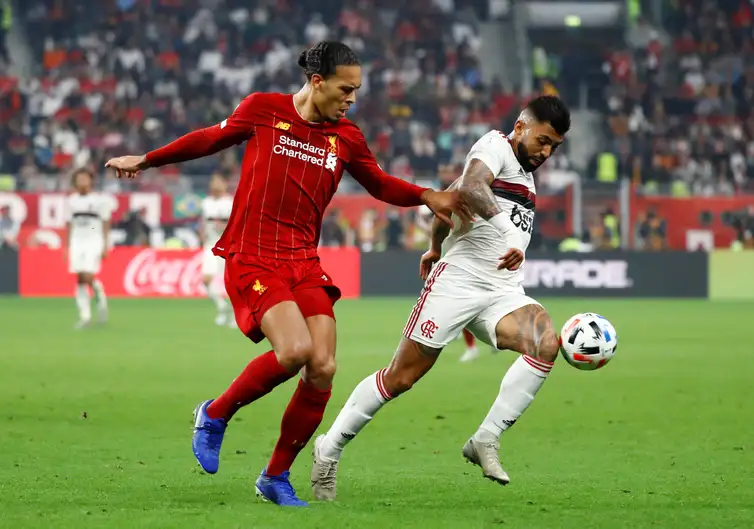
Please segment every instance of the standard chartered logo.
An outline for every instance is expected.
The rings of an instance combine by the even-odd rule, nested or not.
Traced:
[[[324,148],[315,146],[310,143],[299,141],[282,134],[273,149],[274,154],[286,156],[322,167],[323,166],[328,170],[332,172],[336,170],[338,158],[336,154]]]

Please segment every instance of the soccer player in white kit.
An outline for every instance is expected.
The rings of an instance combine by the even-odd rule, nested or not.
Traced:
[[[67,239],[65,247],[69,266],[69,272],[76,275],[77,279],[75,298],[79,314],[79,320],[75,327],[80,328],[88,326],[92,318],[90,289],[95,298],[98,310],[98,318],[101,323],[106,322],[108,313],[107,301],[103,285],[96,276],[100,272],[102,260],[107,253],[111,213],[109,202],[101,195],[93,191],[94,174],[86,169],[78,169],[72,176],[72,182],[75,192],[68,196],[66,204],[67,228]]]
[[[453,184],[478,216],[472,224],[457,224],[451,234],[435,221],[430,250],[421,258],[420,269],[426,283],[405,327],[402,339],[389,366],[367,377],[356,387],[328,432],[315,439],[311,480],[314,496],[320,500],[335,500],[337,467],[344,448],[387,402],[410,389],[434,364],[441,350],[466,327],[478,338],[498,349],[509,349],[520,353],[503,378],[498,396],[478,430],[462,448],[464,458],[481,467],[484,476],[505,485],[510,481],[499,460],[499,438],[525,411],[549,374],[559,350],[558,338],[548,314],[542,306],[524,293],[522,286],[524,253],[531,237],[536,196],[531,172],[543,164],[562,142],[570,126],[570,113],[562,101],[553,96],[541,96],[532,100],[522,111],[509,137],[496,130],[487,133],[470,149],[462,176]]]
[[[226,260],[213,254],[211,250],[224,231],[231,213],[233,198],[228,192],[228,179],[223,175],[217,173],[212,176],[209,186],[209,194],[202,202],[202,210],[200,234],[203,246],[202,272],[204,284],[209,298],[215,304],[217,311],[215,322],[218,326],[232,325],[236,322],[233,317],[229,317],[229,306],[223,280]]]

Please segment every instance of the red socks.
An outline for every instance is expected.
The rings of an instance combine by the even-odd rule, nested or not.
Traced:
[[[469,331],[465,329],[464,328],[463,333],[464,338],[467,348],[471,348],[475,346],[475,336]]]
[[[277,386],[288,380],[297,374],[296,372],[290,373],[281,366],[276,357],[274,351],[271,350],[257,357],[249,363],[243,371],[231,384],[227,390],[207,407],[207,415],[212,419],[223,418],[228,421],[242,407],[264,396]]]
[[[266,471],[267,475],[277,476],[288,470],[299,453],[306,445],[322,421],[325,409],[331,395],[331,388],[324,390],[320,389],[300,379],[297,388],[283,415],[281,426],[281,434],[277,443]]]

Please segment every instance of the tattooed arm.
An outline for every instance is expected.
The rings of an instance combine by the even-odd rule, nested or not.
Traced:
[[[489,221],[495,216],[502,212],[490,187],[494,177],[489,167],[479,159],[475,158],[470,161],[458,182],[458,189],[463,199],[467,202],[474,212],[484,219]]]
[[[485,162],[478,158],[472,158],[467,165],[461,178],[458,189],[461,197],[475,213],[494,226],[503,235],[505,242],[509,249],[502,258],[498,268],[504,268],[515,271],[523,261],[523,238],[518,229],[513,223],[507,214],[502,211],[490,186],[494,179],[493,172]]]

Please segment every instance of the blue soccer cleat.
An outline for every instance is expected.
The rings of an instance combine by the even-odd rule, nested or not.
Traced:
[[[309,505],[304,501],[299,499],[289,480],[290,472],[286,471],[279,476],[270,476],[266,474],[266,469],[264,469],[256,481],[256,496],[264,501],[269,501],[277,505],[287,507],[306,507]]]
[[[206,473],[213,474],[218,471],[220,451],[225,431],[227,427],[227,421],[223,419],[212,419],[207,415],[206,410],[213,400],[201,402],[194,411],[195,424],[194,425],[194,433],[192,443],[193,452],[199,464]]]

